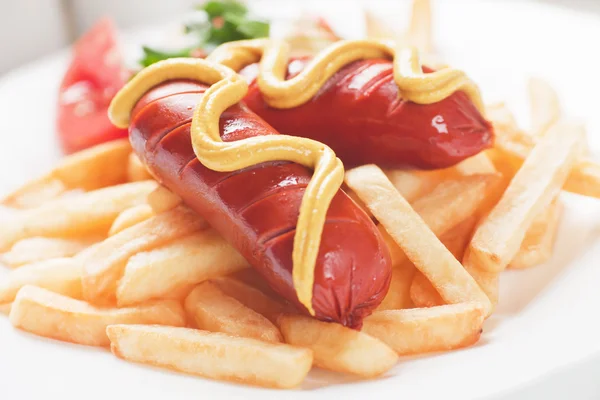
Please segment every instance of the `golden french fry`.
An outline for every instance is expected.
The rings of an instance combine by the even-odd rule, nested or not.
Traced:
[[[418,170],[398,169],[385,171],[385,174],[395,187],[410,204],[420,197],[430,192],[441,182],[446,178],[447,170],[422,171]]]
[[[180,303],[173,301],[163,301],[130,308],[96,308],[82,301],[69,298],[35,286],[24,286],[18,293],[13,303],[9,317],[13,326],[37,335],[64,341],[93,346],[108,346],[110,342],[106,333],[106,326],[116,324],[153,324],[179,326],[185,326],[185,315]]]
[[[563,188],[565,190],[570,192],[593,197],[600,198],[600,164],[593,160],[586,158],[580,158],[572,169]]]
[[[277,325],[279,316],[286,311],[286,307],[280,302],[267,295],[258,289],[238,280],[228,277],[213,279],[212,283],[216,284],[223,293],[234,298],[244,305],[267,318],[273,323]]]
[[[415,306],[419,308],[424,308],[445,305],[444,301],[423,273],[417,272],[414,277],[410,287],[410,297]]]
[[[81,299],[81,279],[82,269],[81,264],[74,259],[70,258],[57,258],[26,265],[7,274],[0,282],[0,304],[13,301],[18,292],[23,286],[32,285],[52,291],[72,298]]]
[[[275,344],[253,339],[231,336],[221,333],[208,332],[192,329],[137,325],[112,325],[107,328],[107,334],[110,339],[112,352],[118,357],[130,361],[152,365],[213,379],[278,388],[291,388],[299,385],[305,378],[311,367],[313,358],[311,350],[299,348],[285,344]]]
[[[24,239],[14,244],[10,251],[0,256],[0,261],[13,268],[19,267],[23,265],[39,262],[55,258],[60,258],[73,256],[91,245],[101,240],[100,237],[89,236],[81,238],[55,238],[35,237]]]
[[[30,182],[16,191],[7,196],[1,203],[7,206],[18,209],[24,209],[36,207],[44,204],[49,201],[55,200],[65,194],[68,190],[64,183],[57,178],[45,177]]]
[[[558,95],[552,86],[546,81],[542,79],[533,77],[528,80],[528,89],[531,112],[531,134],[535,137],[540,137],[544,135],[552,125],[558,121],[561,116],[561,109]]]
[[[477,303],[462,303],[426,308],[399,310],[376,311],[364,321],[363,331],[368,334],[381,340],[393,349],[400,355],[410,355],[438,351],[445,351],[465,347],[476,343],[481,335],[485,314],[485,310]]]
[[[127,158],[132,150],[128,140],[124,139],[103,144],[87,149],[64,158],[54,169],[47,174],[21,187],[9,195],[1,202],[5,205],[20,208],[25,208],[38,206],[70,189],[94,190],[126,182],[126,172]]]
[[[127,166],[127,180],[130,182],[140,181],[154,179],[147,169],[140,160],[136,154],[132,152],[128,157]]]
[[[112,236],[143,221],[144,221],[155,215],[153,209],[147,204],[141,204],[134,207],[129,208],[121,212],[114,221],[109,231],[108,235]]]
[[[488,312],[488,316],[493,310],[498,303],[499,293],[499,272],[490,272],[486,271],[469,261],[467,256],[470,250],[468,247],[465,253],[465,261],[462,262],[465,269],[475,280],[480,287],[488,297],[493,309]]]
[[[381,224],[377,225],[379,231],[388,247],[390,254],[393,266],[399,266],[406,263],[407,259],[402,249],[398,246],[394,240]]]
[[[323,322],[309,317],[297,315],[282,315],[278,321],[286,342],[295,346],[308,348],[313,351],[314,365],[330,370],[354,374],[364,377],[373,377],[383,374],[393,367],[398,362],[398,356],[394,351],[381,341],[362,332],[348,328],[336,323]]]
[[[519,130],[515,125],[511,125],[505,121],[503,122],[497,122],[493,120],[496,132],[495,150],[490,154],[495,154],[494,161],[496,166],[502,166],[501,171],[511,177],[521,166],[535,145],[534,138]],[[563,190],[581,195],[600,198],[600,165],[597,161],[580,155],[574,164],[563,186]],[[508,111],[498,111],[494,108],[496,115],[491,117],[503,119],[502,113],[508,113]],[[585,153],[587,144],[584,142],[582,146]]]
[[[560,123],[555,125],[541,138],[511,182],[497,204],[478,227],[470,244],[465,263],[488,272],[501,272],[517,253],[525,235],[536,215],[552,201],[561,189],[582,147],[584,132],[580,126],[564,123]]]
[[[408,258],[431,282],[447,303],[451,304],[473,302],[480,304],[486,312],[492,309],[489,299],[473,279],[456,259],[440,241],[419,215],[400,194],[379,168],[373,165],[367,165],[347,171],[345,180],[348,186],[357,193],[405,253]]]
[[[283,342],[281,334],[278,328],[264,316],[247,307],[232,297],[225,294],[213,283],[209,281],[200,284],[185,298],[185,309],[188,317],[195,322],[196,326],[200,329],[215,332],[222,332],[230,335],[257,339],[273,343]]]
[[[457,260],[462,260],[465,249],[471,238],[477,219],[474,215],[443,235],[440,239],[449,251],[455,256]],[[443,300],[439,294],[425,276],[418,271],[415,275],[410,288],[410,297],[417,307],[431,307],[444,304]]]
[[[8,248],[18,241],[24,239],[37,236],[56,237],[67,237],[106,234],[112,223],[119,213],[126,209],[144,202],[149,192],[157,186],[155,182],[147,181],[119,185],[88,192],[77,196],[57,199],[36,208],[27,209],[15,214],[12,218],[0,227],[0,250]]]
[[[429,53],[433,50],[432,29],[432,16],[430,0],[413,0],[412,10],[409,28],[406,34],[406,39],[408,44],[418,49],[423,53]]]
[[[7,303],[5,304],[0,304],[0,314],[3,314],[7,316],[10,314],[12,303]]]
[[[519,250],[508,266],[509,268],[518,269],[524,269],[541,264],[549,260],[552,255],[555,237],[557,232],[562,211],[562,205],[559,200],[554,200],[551,204],[535,217],[532,224],[527,232]]]
[[[454,166],[454,169],[461,175],[465,176],[483,174],[494,175],[497,171],[494,165],[488,156],[486,152],[481,152],[476,155],[466,159]]]
[[[138,253],[150,250],[182,237],[186,236],[207,226],[206,222],[191,210],[182,206],[155,216],[143,222],[133,226],[91,247],[78,257],[84,268],[82,280],[84,298],[88,301],[95,304],[110,304],[115,301],[117,281],[122,277],[126,265],[130,257]]]
[[[249,267],[247,261],[218,234],[212,229],[207,229],[160,247],[134,254],[126,263],[123,276],[118,283],[116,293],[118,306],[124,306],[143,302],[155,298],[168,297],[181,293],[185,296],[194,285],[209,279],[229,274],[240,269]]]
[[[413,203],[413,208],[435,235],[439,237],[480,211],[494,196],[496,186],[501,178],[497,175],[471,175],[443,181],[431,192]],[[388,242],[388,246],[392,249],[394,263],[403,263],[406,257],[396,243],[395,248],[393,244]]]
[[[148,203],[156,215],[170,210],[178,206],[182,203],[182,199],[177,195],[165,187],[163,186],[159,186],[149,194],[147,199]]]
[[[387,310],[412,308],[413,304],[410,294],[410,290],[414,275],[417,271],[413,264],[407,260],[399,265],[393,264],[392,275],[389,289],[383,300],[377,308],[377,310]]]

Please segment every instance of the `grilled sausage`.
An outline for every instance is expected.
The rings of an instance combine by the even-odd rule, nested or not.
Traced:
[[[393,77],[392,61],[380,59],[369,59],[355,62],[347,65],[331,77],[312,100],[300,106],[289,109],[276,109],[267,105],[254,79],[258,73],[257,64],[250,65],[240,72],[251,81],[250,89],[244,101],[247,106],[281,133],[315,139],[331,147],[347,168],[358,165],[373,163],[389,168],[408,166],[426,169],[449,167],[493,145],[493,131],[491,125],[478,111],[464,92],[458,92],[437,103],[422,105],[403,100]],[[288,65],[288,78],[299,74],[309,60],[297,58]],[[422,68],[425,73],[433,72],[428,68]]]
[[[292,282],[292,260],[293,240],[303,194],[312,174],[307,168],[291,162],[269,162],[238,171],[225,173],[212,171],[201,164],[192,150],[190,132],[192,112],[206,89],[204,84],[181,80],[164,83],[147,92],[131,112],[130,139],[136,153],[160,182],[180,196],[190,207],[201,215],[234,246],[267,281],[274,290],[301,309],[306,310],[298,301]],[[330,205],[317,259],[313,292],[313,306],[317,318],[326,321],[334,321],[355,328],[360,328],[362,321],[382,300],[388,289],[391,273],[390,252],[372,221],[341,189]],[[233,141],[254,136],[278,134],[273,128],[242,104],[237,104],[226,110],[219,119],[223,141]]]

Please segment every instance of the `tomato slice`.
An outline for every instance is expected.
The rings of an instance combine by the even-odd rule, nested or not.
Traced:
[[[84,149],[101,143],[127,136],[127,130],[114,127],[108,119],[107,111],[111,100],[128,79],[129,72],[124,66],[123,60],[118,48],[116,29],[112,20],[105,18],[100,20],[85,34],[78,40],[73,49],[73,58],[60,86],[58,105],[57,129],[60,142],[65,152],[69,153]]]

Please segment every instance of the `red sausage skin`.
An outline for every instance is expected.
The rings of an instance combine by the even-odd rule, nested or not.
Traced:
[[[281,133],[315,139],[329,145],[348,168],[358,165],[373,163],[389,168],[409,166],[425,169],[449,167],[493,145],[493,131],[490,123],[485,120],[463,92],[458,92],[439,102],[427,105],[420,105],[401,99],[393,77],[392,61],[380,59],[356,61],[346,66],[329,79],[314,98],[301,106],[290,109],[275,109],[266,104],[256,82],[251,83],[249,92],[244,100],[247,106]],[[307,60],[293,60],[288,67],[289,77],[298,74],[306,64]],[[257,75],[257,68],[255,63],[241,72],[251,80]],[[431,69],[424,68],[424,72],[431,72]]]
[[[172,81],[150,90],[138,103],[131,114],[130,139],[135,151],[161,183],[182,197],[185,203],[201,215],[236,248],[267,281],[274,290],[306,312],[298,300],[292,282],[292,255],[294,234],[303,194],[312,175],[311,171],[297,164],[286,162],[272,162],[229,173],[215,172],[203,166],[197,159],[191,147],[190,124],[193,110],[206,89],[205,85],[189,81]],[[372,221],[341,189],[333,200],[328,212],[317,261],[313,291],[313,306],[317,318],[326,321],[333,321],[355,328],[360,328],[363,318],[369,315],[382,300],[388,290],[391,273],[390,252]],[[226,109],[220,120],[221,133],[223,141],[232,141],[259,135],[278,134],[274,129],[241,103]]]

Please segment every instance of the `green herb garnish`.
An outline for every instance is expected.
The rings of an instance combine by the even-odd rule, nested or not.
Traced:
[[[210,0],[196,8],[205,12],[208,20],[207,22],[189,24],[185,26],[185,33],[196,38],[198,44],[189,48],[172,51],[163,51],[148,47],[144,47],[144,58],[139,62],[145,67],[162,60],[175,57],[189,57],[195,50],[207,47],[213,47],[228,42],[239,40],[269,37],[270,26],[268,22],[253,18],[249,16],[247,6],[235,0]]]

